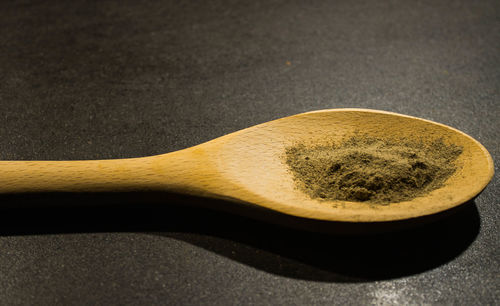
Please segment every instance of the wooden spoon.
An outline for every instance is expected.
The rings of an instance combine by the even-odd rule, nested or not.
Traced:
[[[124,159],[73,161],[0,161],[0,193],[57,192],[165,191],[230,200],[236,206],[240,203],[255,205],[292,216],[319,220],[353,222],[376,222],[401,220],[434,214],[457,206],[471,199],[480,193],[492,178],[494,171],[492,158],[481,144],[466,134],[445,125],[422,119],[388,112],[363,109],[334,109],[304,113],[272,121],[235,132],[196,146],[170,153],[147,157]],[[285,147],[297,142],[318,143],[326,139],[339,140],[354,133],[356,131],[379,138],[401,137],[431,141],[441,138],[448,143],[453,143],[463,147],[463,152],[456,161],[461,167],[446,181],[444,186],[423,197],[418,197],[410,201],[381,205],[376,205],[365,202],[323,201],[311,198],[297,189],[283,157]]]

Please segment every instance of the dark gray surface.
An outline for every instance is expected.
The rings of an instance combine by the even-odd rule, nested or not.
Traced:
[[[496,161],[499,157],[500,75],[500,1],[312,1],[252,1],[238,3],[218,1],[93,1],[19,1],[14,4],[4,0],[0,5],[0,159],[88,159],[145,156],[184,148],[249,126],[296,113],[325,108],[358,107],[388,110],[426,118],[456,127],[482,142]],[[119,209],[120,199],[69,197],[2,198],[2,205],[16,206],[20,202],[61,205],[92,202],[99,207],[2,209],[0,216],[0,299],[2,304],[271,304],[335,304],[401,303],[494,304],[500,301],[498,174],[484,192],[460,213],[440,223],[407,232],[371,237],[342,238],[304,233],[220,213],[176,207],[173,199],[162,205],[141,203]]]

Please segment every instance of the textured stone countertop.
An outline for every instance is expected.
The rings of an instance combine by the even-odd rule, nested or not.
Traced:
[[[4,160],[68,160],[137,157],[163,153],[191,146],[246,127],[296,113],[327,108],[356,107],[387,110],[429,119],[455,127],[482,142],[497,162],[500,157],[500,1],[112,1],[3,1],[0,5],[0,158]],[[350,237],[313,234],[209,210],[190,208],[184,199],[169,199],[159,204],[141,198],[126,206],[118,196],[60,195],[9,196],[0,198],[0,304],[101,304],[274,304],[438,304],[488,305],[500,303],[499,179],[497,173],[488,187],[460,212],[439,222],[407,231],[373,236]]]

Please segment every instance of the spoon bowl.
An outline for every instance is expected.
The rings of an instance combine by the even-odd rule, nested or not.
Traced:
[[[169,191],[192,195],[225,199],[237,205],[243,203],[261,207],[292,216],[326,221],[355,222],[380,222],[402,220],[435,214],[455,207],[472,199],[484,189],[493,176],[493,161],[486,149],[478,142],[466,134],[448,126],[419,118],[382,111],[362,109],[333,109],[304,113],[268,122],[235,132],[187,149],[155,156],[116,160],[68,161],[0,161],[0,193],[98,191],[142,191],[146,190]],[[367,202],[332,201],[313,199],[297,188],[284,158],[285,148],[297,143],[316,144],[338,142],[357,133],[382,139],[401,139],[430,142],[442,139],[444,143],[461,146],[463,151],[456,161],[457,169],[444,185],[426,195],[402,202],[379,205]]]

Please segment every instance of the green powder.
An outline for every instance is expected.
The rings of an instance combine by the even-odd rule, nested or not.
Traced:
[[[292,172],[297,188],[315,199],[367,202],[381,204],[386,204],[410,200],[428,193],[442,186],[447,179],[456,171],[457,166],[453,163],[462,152],[462,148],[458,146],[445,144],[441,139],[428,143],[420,141],[386,140],[365,136],[357,135],[336,144],[332,143],[328,145],[308,146],[304,144],[297,144],[286,149],[285,156],[286,162]]]

